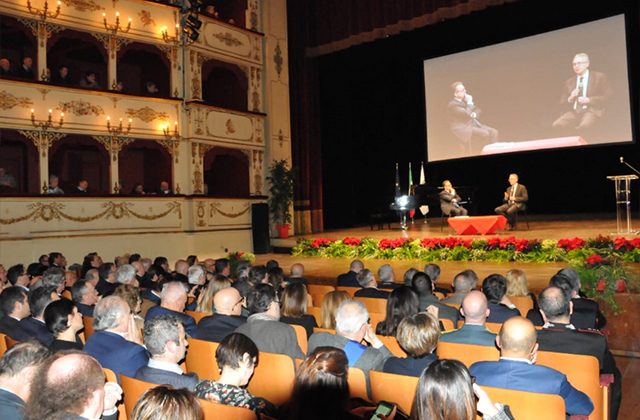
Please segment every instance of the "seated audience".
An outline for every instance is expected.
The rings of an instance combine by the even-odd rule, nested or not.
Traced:
[[[95,289],[92,283],[83,280],[79,280],[71,288],[72,299],[79,311],[84,316],[93,317],[94,306],[99,300],[97,291]]]
[[[146,96],[158,96],[158,89],[155,83],[156,82],[150,81],[146,83],[146,93],[145,91]]]
[[[419,377],[424,369],[439,358],[433,353],[438,343],[438,339],[440,335],[440,329],[438,320],[432,314],[424,312],[405,317],[399,325],[396,334],[396,338],[401,348],[407,353],[408,357],[404,358],[394,357],[387,358],[382,371],[389,373]]]
[[[32,66],[33,66],[33,61],[31,57],[25,57],[22,62],[22,65],[15,70],[14,73],[15,77],[26,79],[33,82],[36,78],[34,74]]]
[[[144,326],[145,320],[140,315],[142,308],[141,309],[142,300],[140,297],[140,292],[138,288],[128,284],[120,284],[116,289],[113,295],[121,298],[126,301],[129,307],[137,328],[142,329]]]
[[[385,319],[376,325],[376,334],[384,336],[395,336],[397,328],[400,323],[405,317],[413,315],[419,312],[419,305],[418,297],[414,291],[404,285],[403,287],[393,290],[387,302],[386,314]]]
[[[440,342],[447,342],[469,344],[480,345],[494,347],[497,334],[490,331],[485,326],[486,320],[490,313],[486,296],[481,291],[470,291],[464,299],[460,310],[464,318],[464,324],[458,330],[445,331],[440,337]]]
[[[240,326],[246,324],[247,318],[242,315],[242,303],[245,301],[236,288],[228,287],[216,292],[213,299],[213,304],[215,311],[212,315],[202,318],[197,325],[197,339],[215,342],[220,342],[228,335],[234,332]]]
[[[81,278],[85,278],[87,271],[91,269],[97,269],[104,263],[100,255],[96,252],[92,252],[85,255],[83,260],[81,274]]]
[[[229,260],[226,258],[221,258],[216,260],[214,266],[215,270],[215,274],[220,274],[226,277],[230,277],[231,275],[231,266]],[[249,268],[251,267],[249,262],[245,262],[247,263]],[[240,267],[241,263],[237,266]]]
[[[450,319],[455,328],[458,316],[458,310],[455,308],[442,303],[441,303],[433,293],[433,283],[426,273],[420,272],[416,272],[412,281],[412,289],[417,294],[419,301],[419,311],[425,311],[430,306],[438,307],[438,317],[442,319]]]
[[[13,286],[17,286],[21,288],[28,293],[29,291],[30,280],[25,267],[21,264],[17,264],[9,268],[7,272],[7,276],[9,283]]]
[[[44,272],[42,280],[42,284],[44,287],[48,287],[54,290],[59,297],[61,297],[61,293],[65,290],[65,271],[62,269],[53,267],[48,269]]]
[[[43,318],[45,309],[49,303],[60,299],[55,290],[46,286],[32,290],[29,294],[29,305],[31,309],[32,316],[23,318],[20,322],[20,326],[23,336],[22,340],[29,338],[34,338],[40,341],[44,344],[48,346],[53,342],[54,337],[47,327]]]
[[[14,176],[9,173],[6,172],[5,168],[1,167],[0,168],[0,186],[2,186],[12,188],[16,188],[16,182]]]
[[[139,183],[136,183],[133,188],[130,194],[131,195],[144,195],[147,193],[145,193],[143,184]]]
[[[50,175],[49,178],[49,186],[47,192],[48,194],[55,195],[63,195],[64,191],[59,187],[59,177],[55,175]]]
[[[308,282],[303,276],[304,274],[304,267],[301,263],[296,263],[291,266],[290,271],[290,276],[285,279],[287,285],[297,283],[301,283],[307,286]]]
[[[304,358],[304,354],[300,348],[297,341],[297,336],[294,329],[290,326],[279,321],[280,317],[280,308],[275,291],[269,284],[258,284],[252,289],[247,298],[247,305],[250,315],[247,320],[247,323],[236,329],[236,332],[244,334],[252,340],[258,347],[260,351],[287,355],[293,359],[298,358]]]
[[[357,275],[365,268],[362,262],[358,260],[351,261],[349,272],[339,275],[337,279],[337,286],[350,287],[361,287],[357,279]]]
[[[221,373],[219,381],[202,380],[197,384],[194,392],[197,397],[211,401],[215,403],[245,408],[252,410],[258,415],[263,414],[270,415],[275,413],[275,406],[266,400],[252,395],[245,387],[253,373],[255,366],[258,362],[259,350],[255,343],[246,335],[238,333],[233,333],[224,338],[216,351],[216,360]]]
[[[71,190],[69,194],[76,195],[84,195],[88,194],[88,181],[84,179],[80,180],[76,188]]]
[[[196,265],[200,265],[197,255],[189,255],[186,260],[190,267]]]
[[[184,389],[175,389],[170,386],[163,385],[148,389],[137,402],[129,418],[131,420],[158,420],[162,419],[171,420],[204,420],[204,414],[201,404],[196,396],[190,392]]]
[[[140,367],[147,365],[149,357],[147,351],[142,345],[142,339],[131,314],[129,306],[122,298],[115,296],[109,296],[102,299],[95,307],[93,325],[95,332],[87,339],[84,350],[98,361],[102,366],[110,369],[117,375],[121,373],[132,378]]]
[[[254,266],[250,268],[249,272],[248,281],[254,285],[263,284],[268,284],[268,269],[263,265],[257,265],[259,266]]]
[[[9,60],[5,58],[1,58],[0,61],[0,77],[7,76],[12,76],[13,74],[11,67],[10,60]]]
[[[507,406],[493,403],[485,391],[475,384],[469,370],[460,361],[443,359],[433,362],[420,376],[411,412],[411,419],[418,420],[431,420],[435,419],[444,420],[450,419],[467,420],[473,420],[477,419],[476,412],[481,412],[483,420],[514,420]],[[446,406],[446,412],[442,410]]]
[[[307,335],[307,340],[313,333],[313,329],[318,327],[315,316],[307,314],[308,302],[308,294],[306,286],[300,283],[295,283],[288,286],[285,290],[282,296],[282,314],[280,318],[281,322],[292,325],[300,325],[304,327]]]
[[[150,358],[148,364],[139,368],[135,375],[136,379],[156,384],[168,384],[177,389],[182,388],[193,391],[198,381],[198,376],[194,373],[184,373],[179,364],[185,358],[188,345],[184,329],[179,318],[172,315],[160,315],[145,323],[143,336],[146,347],[150,354]]]
[[[448,296],[440,302],[447,304],[453,304],[460,305],[465,296],[471,291],[476,289],[478,281],[478,275],[472,270],[466,270],[454,276],[453,286],[454,294]]]
[[[114,275],[116,282],[121,285],[123,284],[130,285],[136,288],[140,286],[136,277],[137,271],[132,265],[128,264],[124,264],[119,266],[116,271]]]
[[[372,298],[376,298],[387,299],[391,292],[378,290],[378,285],[376,280],[372,272],[367,269],[362,269],[357,275],[357,280],[359,284],[362,289],[355,292],[354,296],[357,297]]]
[[[159,188],[158,189],[157,194],[162,195],[173,195],[173,193],[169,186],[169,183],[165,181],[162,181]]]
[[[405,286],[410,287],[412,287],[412,281],[413,277],[418,271],[418,270],[414,268],[410,268],[405,272],[404,277],[404,282]]]
[[[175,262],[174,268],[174,272],[172,274],[175,280],[179,281],[186,284],[188,283],[188,279],[187,275],[189,267],[189,264],[184,259],[180,259]]]
[[[567,380],[565,375],[553,369],[543,366],[533,364],[537,358],[538,345],[536,341],[536,331],[534,326],[529,320],[518,316],[505,321],[497,339],[497,344],[501,351],[501,357],[499,361],[488,361],[474,363],[469,370],[476,378],[477,384],[487,386],[538,393],[542,393],[559,395],[564,399],[566,412],[570,415],[588,415],[592,412],[594,407],[590,399],[587,395],[573,387]]]
[[[537,308],[537,304],[535,295],[529,291],[529,287],[527,279],[524,271],[517,269],[512,269],[507,272],[505,277],[507,282],[507,290],[506,297],[529,297],[533,302],[534,308]]]
[[[58,70],[57,74],[53,77],[53,83],[62,85],[66,85],[71,84],[71,81],[69,77],[69,70],[67,66],[65,65],[61,65]]]
[[[441,272],[440,268],[437,264],[432,263],[425,265],[424,271],[431,280],[433,284],[432,288],[434,293],[439,292],[437,293],[441,293],[446,297],[451,291],[447,288],[437,287],[437,282],[440,276]]]
[[[36,341],[26,341],[15,345],[10,349],[6,351],[0,360],[0,418],[4,420],[22,420],[25,403],[30,397],[32,382],[40,383],[37,373],[39,367],[43,364],[50,354],[46,346]]]
[[[268,283],[273,287],[277,294],[279,299],[280,299],[282,295],[283,289],[286,285],[285,281],[284,272],[281,267],[272,267],[274,268],[268,269],[267,273]]]
[[[403,285],[395,282],[396,278],[393,268],[388,264],[383,264],[378,270],[378,276],[382,282],[379,286],[380,289],[392,289],[390,290],[397,289]]]
[[[506,284],[506,280],[501,274],[492,274],[483,281],[482,292],[486,295],[490,312],[486,322],[497,323],[502,323],[511,318],[516,316],[520,316],[519,310],[514,307],[510,307],[503,304],[503,299],[506,295],[507,286]]]
[[[99,267],[99,280],[96,289],[99,295],[104,297],[110,295],[114,292],[118,285],[115,279],[115,274],[117,267],[112,263],[105,263]]]
[[[26,338],[25,334],[21,328],[20,321],[25,318],[30,316],[30,309],[27,294],[23,288],[16,286],[11,286],[4,289],[0,294],[0,309],[4,315],[0,319],[0,333],[4,334],[16,341],[21,341]]]
[[[51,252],[49,255],[49,267],[55,267],[60,268],[63,270],[67,269],[66,268],[66,264],[67,264],[66,258],[62,253],[56,252]]]
[[[84,327],[82,315],[71,301],[67,299],[63,299],[49,303],[44,312],[44,319],[46,326],[55,338],[49,346],[52,352],[57,352],[63,350],[83,350],[83,343],[77,335]]]
[[[333,291],[328,293],[324,296],[321,308],[321,315],[322,323],[321,327],[327,329],[336,329],[336,319],[337,311],[341,303],[347,300],[350,300],[350,295],[345,291]]]
[[[160,306],[155,306],[148,309],[144,321],[148,321],[159,315],[166,314],[174,315],[180,319],[187,334],[193,338],[197,338],[196,334],[197,328],[196,322],[194,318],[184,313],[185,307],[187,300],[187,288],[183,283],[175,281],[170,281],[163,284],[162,288],[161,301]]]
[[[226,277],[222,275],[216,274],[211,282],[210,281],[206,289],[202,293],[204,294],[197,307],[196,311],[209,314],[214,314],[214,305],[215,295],[220,291],[227,288],[231,287],[231,281]]]
[[[157,289],[156,291],[157,285],[162,278],[164,278],[163,273],[164,272],[160,266],[151,265],[145,269],[145,272],[140,281],[140,287],[147,289],[141,292],[141,296],[145,299],[150,300],[157,304],[161,303],[160,302],[160,294]],[[143,270],[144,268],[144,262],[143,265]],[[152,290],[154,293],[152,294]]]
[[[93,358],[85,354],[78,352],[49,358],[38,371],[38,380],[32,382],[30,396],[25,407],[25,420],[55,419],[92,419],[115,420],[119,417],[116,404],[122,397],[122,390],[116,383],[105,383],[105,374],[99,363]]]
[[[382,370],[384,363],[392,354],[376,335],[369,321],[369,314],[364,304],[356,300],[348,300],[341,303],[338,309],[336,317],[336,334],[321,332],[314,333],[310,338],[308,344],[308,354],[312,354],[316,347],[331,346],[344,350],[349,360],[349,366],[363,370],[367,381],[368,392],[370,393],[369,370]],[[363,339],[368,343],[370,347],[361,344]]]
[[[79,85],[84,88],[90,89],[99,90],[101,89],[100,85],[97,83],[96,78],[96,73],[92,71],[88,71],[90,72],[87,72],[84,78],[80,81]]]

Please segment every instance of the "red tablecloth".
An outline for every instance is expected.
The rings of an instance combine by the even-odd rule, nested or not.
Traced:
[[[483,235],[495,232],[497,228],[504,229],[507,221],[505,217],[500,215],[493,215],[489,216],[457,217],[448,218],[449,225],[460,235],[468,235],[479,234]]]

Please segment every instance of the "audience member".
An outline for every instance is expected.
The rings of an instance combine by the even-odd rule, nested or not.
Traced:
[[[419,311],[425,311],[430,306],[438,307],[438,317],[442,319],[449,319],[453,324],[455,329],[458,316],[458,312],[455,308],[442,303],[441,303],[433,293],[433,283],[426,273],[422,272],[416,272],[412,281],[412,289],[417,294],[419,301]]]
[[[151,265],[146,269],[144,274],[139,282],[140,283],[140,287],[144,287],[146,290],[142,292],[142,298],[154,301],[154,303],[159,304],[160,300],[159,293],[154,297],[150,295],[152,290],[155,290],[157,284],[163,276],[164,271],[160,266]],[[143,268],[144,270],[144,263],[142,263]]]
[[[451,291],[447,288],[437,287],[437,282],[440,276],[441,272],[440,268],[437,264],[431,263],[426,265],[425,266],[425,272],[431,280],[433,284],[432,288],[434,293],[442,293],[446,297]]]
[[[501,274],[492,274],[483,281],[482,292],[486,295],[490,312],[486,322],[497,323],[502,323],[511,318],[516,316],[520,316],[519,310],[514,307],[509,307],[501,303],[506,294],[507,287],[506,280]]]
[[[392,267],[388,264],[383,264],[378,270],[378,276],[382,282],[378,287],[381,289],[390,289],[392,290],[404,286],[400,283],[395,283],[396,278],[395,273]]]
[[[110,369],[117,375],[121,373],[132,378],[140,367],[147,365],[149,357],[147,351],[143,346],[139,331],[136,326],[127,303],[118,296],[109,296],[102,299],[95,307],[93,325],[95,332],[87,339],[84,350],[93,357],[104,367]]]
[[[412,281],[413,277],[418,271],[418,270],[414,268],[410,268],[405,272],[404,276],[404,280],[405,286],[410,287],[412,287]]]
[[[21,264],[17,264],[9,268],[7,272],[7,276],[9,283],[13,286],[21,287],[24,291],[29,292],[29,288],[30,280],[25,267]]]
[[[161,385],[147,390],[136,403],[129,419],[134,420],[204,420],[204,412],[198,398],[192,393],[184,389],[175,389],[170,386]]]
[[[446,331],[440,337],[440,342],[448,342],[470,344],[495,347],[495,339],[497,335],[486,328],[485,325],[486,320],[490,313],[486,296],[481,291],[470,291],[462,302],[461,313],[464,317],[464,325],[456,330]]]
[[[215,295],[220,291],[227,288],[231,287],[232,285],[231,281],[226,277],[222,275],[216,274],[212,280],[209,283],[206,289],[204,290],[202,299],[200,301],[197,306],[196,311],[209,314],[214,314],[214,303]]]
[[[43,364],[49,355],[49,350],[42,344],[36,341],[27,341],[17,344],[5,352],[0,361],[0,418],[8,420],[22,420],[25,403],[30,397],[31,389],[31,385],[37,377],[38,368]],[[40,380],[35,381],[40,383]]]
[[[507,282],[507,290],[506,297],[529,297],[533,302],[535,308],[537,308],[537,304],[535,295],[529,291],[529,287],[526,275],[523,270],[516,269],[512,269],[507,272],[505,277]]]
[[[258,362],[259,351],[255,343],[246,335],[238,333],[233,333],[224,338],[216,351],[216,358],[218,366],[221,371],[221,376],[217,381],[203,380],[198,383],[194,391],[197,397],[211,401],[215,403],[245,408],[252,410],[258,415],[262,414],[271,415],[275,414],[275,406],[266,400],[252,395],[245,387],[253,373],[255,366]]]
[[[173,193],[169,186],[169,183],[165,181],[162,181],[159,188],[157,193],[160,195],[173,195]]]
[[[64,191],[59,187],[59,177],[55,175],[50,175],[49,178],[49,185],[47,193],[53,195],[63,195]]]
[[[472,270],[465,270],[458,274],[454,277],[453,286],[454,294],[449,296],[442,300],[442,303],[460,305],[466,294],[473,290],[475,290],[477,286],[478,280],[477,274]]]
[[[124,85],[122,81],[118,82],[113,90],[116,92],[123,92],[124,88]]]
[[[46,286],[32,290],[29,294],[29,305],[31,309],[32,316],[21,319],[20,325],[23,335],[22,340],[29,338],[34,338],[40,341],[45,345],[50,346],[54,339],[54,337],[47,327],[44,320],[44,311],[48,304],[52,302],[60,299],[55,290],[50,287]]]
[[[215,11],[215,7],[212,5],[207,5],[204,12],[206,16],[216,19],[219,19],[219,13]]]
[[[234,332],[237,328],[246,323],[247,318],[242,315],[242,303],[245,301],[236,288],[228,287],[216,292],[213,298],[214,313],[210,316],[205,317],[200,320],[197,326],[197,339],[215,342],[220,342],[228,335]]]
[[[27,294],[23,288],[16,286],[12,286],[4,289],[0,294],[0,309],[4,316],[0,317],[0,333],[4,334],[14,340],[21,341],[26,338],[24,333],[20,325],[20,321],[30,315],[30,309]]]
[[[400,322],[395,336],[401,348],[410,356],[405,358],[393,357],[388,358],[384,364],[383,371],[385,372],[403,375],[419,377],[424,369],[439,358],[433,352],[437,346],[440,335],[440,329],[438,320],[432,314],[423,312],[414,314],[406,317]]]
[[[6,172],[5,168],[1,167],[0,168],[0,186],[3,186],[11,188],[16,188],[16,182],[14,176]]]
[[[336,329],[336,319],[337,311],[341,303],[347,300],[350,300],[350,295],[345,291],[333,291],[328,293],[324,296],[321,308],[321,315],[322,323],[321,327],[327,329]]]
[[[99,295],[105,297],[110,295],[114,292],[118,285],[115,278],[115,273],[117,269],[113,263],[105,263],[99,267],[99,280],[96,289]]]
[[[404,285],[403,287],[393,290],[387,302],[386,315],[384,320],[377,324],[376,329],[376,334],[384,336],[395,336],[397,328],[400,323],[405,317],[413,315],[419,312],[419,302],[418,297],[414,291]]]
[[[53,78],[53,83],[63,85],[67,85],[71,84],[71,81],[68,74],[69,72],[69,68],[65,65],[61,65],[58,70],[58,72]]]
[[[49,255],[49,267],[55,267],[60,268],[63,270],[67,269],[66,268],[67,262],[66,258],[62,253],[58,252],[51,252]]]
[[[103,260],[97,252],[91,252],[86,255],[83,260],[81,274],[81,278],[85,278],[87,271],[91,269],[97,269],[103,264]]]
[[[308,286],[308,281],[303,277],[304,273],[304,264],[296,263],[291,266],[290,271],[290,276],[286,278],[287,285],[288,284],[301,283]]]
[[[101,89],[100,85],[97,83],[96,78],[96,73],[92,71],[88,71],[90,72],[87,72],[84,78],[80,81],[79,85],[84,88],[90,89],[99,90]]]
[[[361,288],[361,289],[355,292],[354,296],[357,297],[372,298],[376,298],[387,299],[391,293],[387,291],[382,291],[378,289],[378,285],[373,273],[367,269],[362,269],[357,275],[357,280]]]
[[[72,299],[79,311],[83,316],[87,316],[93,318],[94,305],[97,303],[99,299],[98,294],[92,283],[83,280],[79,280],[72,286],[71,291]]]
[[[55,267],[51,267],[44,272],[42,280],[42,286],[49,287],[54,290],[60,298],[61,294],[65,289],[65,272],[63,269]]]
[[[280,318],[281,322],[292,325],[299,325],[305,328],[307,339],[313,334],[314,328],[318,327],[315,316],[307,314],[308,304],[308,294],[306,286],[300,283],[295,283],[288,286],[285,290],[282,296],[282,314]]]
[[[357,275],[365,268],[362,262],[358,260],[351,261],[349,272],[339,275],[337,279],[337,286],[348,287],[361,287],[357,279]]]
[[[160,306],[154,306],[149,308],[145,316],[145,321],[149,321],[155,317],[164,314],[174,315],[180,319],[187,334],[193,338],[197,338],[197,326],[194,318],[184,313],[187,297],[188,290],[183,283],[175,281],[170,281],[163,284],[161,295],[161,302]]]
[[[137,288],[139,285],[136,275],[138,271],[132,265],[128,264],[124,264],[117,268],[114,275],[115,279],[118,284],[123,284],[130,285]]]
[[[226,258],[221,258],[216,260],[214,265],[215,269],[215,274],[220,274],[230,278],[231,274],[231,266],[229,260]]]
[[[139,183],[136,183],[133,188],[130,194],[131,195],[144,195],[147,193],[145,193],[143,184]]]
[[[174,279],[183,283],[188,284],[188,278],[187,273],[188,275],[189,264],[184,259],[180,259],[175,262],[173,275]]]
[[[505,321],[497,338],[497,344],[501,351],[501,357],[499,361],[487,361],[474,363],[469,369],[479,385],[538,393],[542,393],[559,395],[564,399],[566,412],[570,415],[588,415],[592,412],[594,407],[590,399],[587,395],[576,389],[568,382],[565,375],[553,369],[543,366],[533,364],[537,358],[538,345],[536,341],[536,330],[534,326],[528,319],[517,316]]]
[[[73,285],[78,279],[77,273],[74,271],[69,270],[64,272],[64,290],[70,291],[70,290]]]
[[[194,373],[183,373],[179,363],[185,358],[188,345],[184,328],[180,319],[172,315],[160,315],[145,323],[143,336],[146,347],[150,354],[150,358],[147,366],[141,366],[135,375],[136,379],[156,384],[168,384],[177,389],[182,388],[193,391],[198,381],[198,376]]]
[[[137,328],[141,330],[144,326],[145,320],[140,315],[142,308],[141,306],[142,302],[139,289],[129,284],[120,284],[116,289],[112,295],[122,298],[128,305]]]
[[[32,67],[33,65],[33,61],[31,57],[25,57],[22,62],[22,64],[15,72],[15,76],[20,78],[27,79],[34,82],[35,77],[34,72]]]
[[[0,61],[0,77],[7,76],[12,76],[13,74],[11,67],[10,60],[9,60],[5,58],[1,58]]]
[[[284,272],[281,267],[273,267],[270,269],[268,269],[267,274],[268,283],[273,287],[277,294],[280,299],[282,294],[282,290],[286,285],[285,281]]]
[[[265,265],[258,265],[258,266],[254,266],[250,268],[249,272],[249,276],[248,280],[254,285],[263,284],[268,284],[268,271]]]
[[[259,350],[265,352],[283,354],[290,356],[294,360],[297,358],[304,358],[304,354],[300,348],[295,331],[292,327],[279,321],[280,317],[280,308],[275,291],[269,284],[258,284],[252,289],[247,298],[247,305],[250,315],[247,320],[247,323],[236,329],[236,332],[244,334],[252,340],[257,345]]]
[[[80,180],[76,188],[71,191],[70,194],[75,195],[84,195],[88,194],[88,181],[84,179]]]
[[[46,326],[55,338],[49,346],[52,352],[56,352],[64,350],[82,350],[83,346],[82,342],[77,335],[84,327],[82,315],[71,301],[67,299],[63,299],[49,303],[44,312],[44,319]]]
[[[155,82],[151,81],[150,81],[145,84],[146,89],[145,94],[147,96],[158,96],[158,89]]]

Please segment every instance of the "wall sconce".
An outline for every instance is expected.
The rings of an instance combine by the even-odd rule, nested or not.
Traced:
[[[165,137],[168,141],[173,139],[178,141],[182,138],[181,137],[178,130],[178,122],[176,121],[174,125],[174,129],[172,133],[170,129],[169,128],[169,123],[165,123],[167,124],[163,126],[163,133]]]
[[[129,18],[127,27],[124,29],[120,27],[119,14],[119,12],[116,12],[116,17],[115,24],[113,25],[109,25],[106,18],[106,13],[103,13],[103,21],[105,29],[113,35],[117,35],[118,31],[125,33],[129,32],[131,25],[132,18]]]
[[[108,115],[107,120],[107,129],[111,136],[117,136],[126,135],[130,132],[132,124],[132,120],[130,117],[128,124],[126,128],[127,129],[123,128],[123,123],[122,118],[120,118],[118,126],[112,127],[110,122],[110,118]]]
[[[169,44],[179,45],[180,43],[180,35],[179,31],[180,25],[176,23],[175,28],[175,35],[171,37],[168,33],[168,29],[166,26],[162,28],[162,36],[164,41]]]
[[[48,10],[49,5],[48,4],[48,0],[45,0],[44,7],[43,9],[36,9],[31,6],[30,0],[27,0],[27,6],[28,10],[32,15],[36,15],[40,17],[40,20],[44,22],[48,18],[55,18],[59,15],[61,6],[61,2],[59,0],[57,3],[57,10],[53,13]]]
[[[34,127],[39,128],[43,131],[46,131],[53,126],[52,115],[52,111],[53,110],[49,109],[48,119],[42,122],[36,121],[34,109],[31,109],[31,122]],[[57,127],[54,128],[59,128],[63,125],[64,121],[63,122],[64,113],[61,113],[59,122]]]

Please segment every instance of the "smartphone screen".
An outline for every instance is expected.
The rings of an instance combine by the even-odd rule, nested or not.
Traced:
[[[381,401],[378,406],[376,410],[371,418],[371,420],[380,420],[380,418],[376,415],[379,414],[383,414],[381,415],[387,416],[391,413],[394,407],[393,405],[387,402],[383,401]]]

